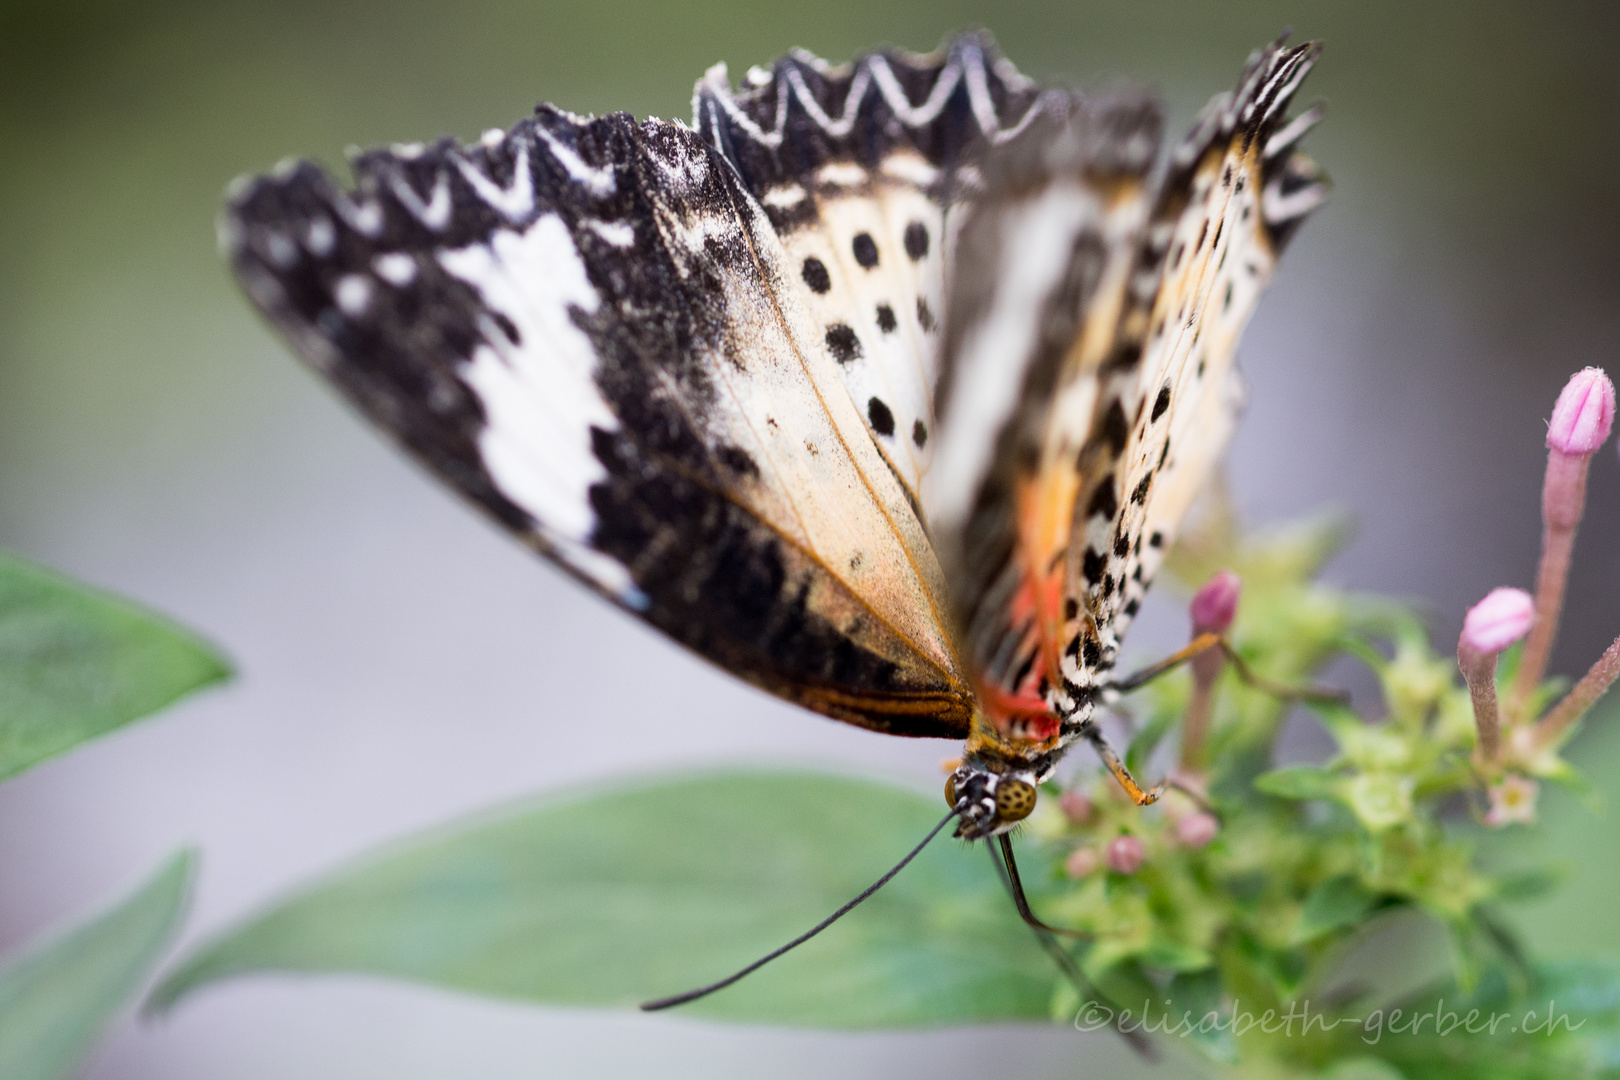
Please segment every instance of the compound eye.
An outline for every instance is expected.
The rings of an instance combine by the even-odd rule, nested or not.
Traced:
[[[1004,779],[997,785],[996,796],[996,804],[997,818],[1003,822],[1012,822],[1024,819],[1033,811],[1037,800],[1037,790],[1032,784],[1016,779]]]
[[[956,778],[954,773],[947,777],[944,792],[946,801],[949,806],[954,808],[957,803]]]

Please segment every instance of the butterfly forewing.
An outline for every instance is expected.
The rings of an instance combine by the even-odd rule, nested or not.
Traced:
[[[944,268],[952,219],[959,216],[973,192],[962,176],[991,147],[1030,121],[1041,101],[1034,86],[996,56],[988,40],[970,34],[935,55],[883,51],[835,69],[803,52],[783,57],[768,71],[754,68],[741,91],[731,89],[723,68],[712,70],[698,86],[696,108],[701,131],[726,156],[776,229],[805,303],[873,440],[916,502],[935,447],[933,397],[944,305]]]
[[[973,703],[947,634],[940,573],[910,499],[871,440],[771,226],[725,161],[689,128],[617,115],[587,122],[544,107],[536,118],[473,147],[441,145],[368,154],[355,161],[357,191],[345,192],[308,164],[250,183],[234,197],[225,222],[227,248],[249,294],[309,360],[380,424],[463,492],[564,566],[690,647],[765,688],[839,718],[902,734],[961,735]]]

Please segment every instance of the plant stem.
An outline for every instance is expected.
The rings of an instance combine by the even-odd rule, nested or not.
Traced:
[[[1558,744],[1572,727],[1608,689],[1620,675],[1620,638],[1617,638],[1585,675],[1557,705],[1531,730],[1528,742],[1532,753],[1536,753]]]
[[[1493,767],[1500,757],[1500,727],[1495,682],[1497,654],[1480,652],[1460,643],[1458,652],[1459,666],[1469,690],[1478,732],[1477,762],[1486,768]]]
[[[1535,618],[1523,651],[1509,702],[1509,716],[1520,722],[1528,722],[1528,702],[1544,675],[1559,621],[1577,528],[1584,509],[1586,480],[1590,455],[1568,454],[1555,449],[1549,452],[1543,495],[1544,532],[1535,596]]]

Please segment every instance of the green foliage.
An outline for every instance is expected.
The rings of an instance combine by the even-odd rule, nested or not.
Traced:
[[[785,773],[683,779],[544,803],[422,837],[316,885],[189,955],[153,994],[152,1007],[162,1009],[207,982],[252,971],[342,971],[389,975],[519,1000],[560,1004],[628,1006],[723,976],[806,929],[874,880],[940,820],[942,802],[872,783]],[[1054,970],[1008,903],[985,852],[938,841],[871,901],[830,931],[740,984],[688,1008],[727,1019],[839,1028],[939,1025],[1044,1016]]]
[[[188,896],[194,860],[188,852],[175,857],[153,878],[115,908],[53,942],[34,949],[0,967],[0,1075],[9,1080],[49,1080],[70,1075],[107,1023],[138,987],[176,931]]]
[[[1131,804],[1106,776],[1082,785],[1090,810],[1066,815],[1045,799],[1030,830],[1053,864],[1067,861],[1079,878],[1050,875],[1038,903],[1045,919],[1092,935],[1077,955],[1088,977],[1100,986],[1139,984],[1135,1016],[1173,1000],[1175,1010],[1229,1021],[1188,1040],[1216,1062],[1237,1063],[1242,1075],[1519,1076],[1603,1074],[1593,1034],[1614,1018],[1598,1008],[1586,1030],[1553,1038],[1480,1039],[1456,1032],[1426,1041],[1390,1030],[1377,1045],[1362,1041],[1360,1019],[1378,1007],[1380,988],[1349,985],[1342,975],[1347,954],[1400,911],[1425,916],[1451,943],[1452,983],[1427,990],[1428,1000],[1490,994],[1497,1010],[1525,1012],[1537,991],[1565,977],[1535,968],[1507,928],[1497,906],[1548,887],[1548,874],[1529,870],[1499,878],[1481,869],[1474,856],[1481,782],[1470,763],[1476,737],[1468,695],[1452,658],[1434,654],[1417,618],[1394,604],[1358,599],[1311,581],[1334,543],[1329,523],[1245,542],[1217,524],[1178,552],[1178,570],[1195,582],[1224,567],[1238,570],[1246,588],[1232,643],[1254,671],[1275,683],[1303,685],[1333,656],[1346,653],[1370,665],[1379,680],[1386,715],[1372,722],[1344,704],[1312,704],[1313,717],[1335,740],[1339,751],[1326,762],[1272,767],[1272,750],[1286,707],[1277,697],[1245,684],[1229,666],[1218,685],[1208,775],[1186,777],[1205,788],[1222,827],[1208,845],[1183,841],[1180,822],[1201,808],[1178,791],[1145,812]],[[1191,680],[1182,672],[1148,688],[1143,732],[1168,731],[1186,711]],[[1316,1026],[1283,1034],[1229,1022],[1238,1005],[1255,1017],[1311,1007]],[[1107,871],[1103,852],[1112,838],[1134,835],[1149,853],[1141,869],[1128,876]],[[1587,969],[1580,982],[1588,1004],[1606,992],[1620,995],[1620,972]],[[1568,776],[1567,764],[1546,760],[1538,775]],[[1201,995],[1176,992],[1200,976],[1206,981]]]
[[[228,677],[229,664],[198,638],[150,613],[31,564],[11,554],[0,551],[0,780],[9,777],[74,746],[154,712],[189,692]]]

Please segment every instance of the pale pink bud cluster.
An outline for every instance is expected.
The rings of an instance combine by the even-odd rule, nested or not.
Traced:
[[[1059,798],[1058,805],[1069,822],[1076,826],[1083,826],[1089,823],[1094,816],[1095,808],[1090,798],[1082,792],[1077,790],[1065,791]]]
[[[1242,582],[1238,575],[1228,569],[1217,573],[1195,593],[1189,606],[1195,636],[1206,633],[1226,633],[1234,620],[1241,595]]]
[[[1076,879],[1081,879],[1089,876],[1097,871],[1101,865],[1101,861],[1095,849],[1090,847],[1081,847],[1070,853],[1064,864],[1065,873],[1070,877]]]
[[[1592,456],[1608,440],[1613,427],[1616,401],[1614,384],[1601,369],[1588,367],[1570,378],[1554,406],[1547,432],[1548,459],[1542,495],[1543,540],[1534,598],[1518,589],[1496,588],[1468,612],[1458,646],[1458,662],[1469,688],[1480,739],[1475,764],[1487,778],[1496,778],[1488,789],[1490,808],[1485,820],[1493,826],[1534,819],[1536,784],[1523,776],[1503,772],[1505,767],[1524,767],[1563,738],[1573,725],[1620,675],[1620,638],[1561,701],[1538,721],[1530,714],[1533,695],[1542,682],[1562,607],[1577,527],[1584,513],[1587,474]],[[1504,713],[1514,737],[1504,741],[1495,690],[1496,657],[1501,651],[1524,637],[1526,643]]]
[[[1225,662],[1225,654],[1220,647],[1209,647],[1192,658],[1191,667],[1194,683],[1193,695],[1184,720],[1181,743],[1180,772],[1194,784],[1198,783],[1206,765],[1208,732],[1213,712],[1213,691]],[[1242,591],[1241,578],[1229,569],[1215,574],[1196,592],[1189,605],[1194,638],[1210,634],[1224,635],[1234,622]]]
[[[1471,649],[1479,653],[1499,653],[1523,637],[1529,630],[1534,617],[1534,603],[1532,597],[1523,590],[1510,587],[1499,587],[1491,592],[1466,613],[1459,647]]]
[[[1184,845],[1190,848],[1202,848],[1212,842],[1219,830],[1219,823],[1211,813],[1200,811],[1181,816],[1175,823],[1176,838]]]
[[[1141,866],[1145,860],[1145,848],[1139,839],[1132,835],[1127,834],[1116,837],[1108,843],[1105,853],[1106,862],[1110,870],[1117,874],[1126,875],[1134,874]]]
[[[1547,447],[1565,454],[1586,456],[1595,453],[1607,439],[1612,427],[1615,410],[1615,388],[1602,369],[1589,366],[1571,378],[1557,400],[1548,426]]]

